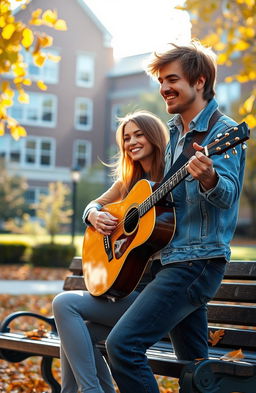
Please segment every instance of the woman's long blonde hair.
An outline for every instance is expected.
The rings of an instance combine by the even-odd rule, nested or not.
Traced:
[[[153,158],[152,160],[153,164],[148,175],[150,180],[155,181],[159,181],[162,179],[165,165],[164,156],[166,145],[169,138],[167,127],[164,124],[159,118],[150,112],[146,111],[136,111],[118,119],[120,122],[116,132],[116,140],[119,148],[119,152],[117,155],[116,163],[113,164],[113,174],[115,178],[121,180],[123,183],[127,193],[131,190],[135,183],[145,177],[145,174],[139,161],[133,161],[128,155],[124,148],[124,139],[123,137],[126,124],[132,120],[144,134],[145,138],[153,145]]]

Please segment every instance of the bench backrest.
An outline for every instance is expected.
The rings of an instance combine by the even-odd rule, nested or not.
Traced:
[[[234,349],[242,348],[251,351],[256,351],[256,261],[231,261],[227,266],[224,279],[215,297],[208,305],[208,312],[209,330],[212,332],[222,329],[224,330],[224,335],[218,344],[218,348],[224,347]],[[74,257],[69,268],[72,274],[65,279],[63,290],[69,290],[86,289],[83,277],[82,264],[81,257]]]

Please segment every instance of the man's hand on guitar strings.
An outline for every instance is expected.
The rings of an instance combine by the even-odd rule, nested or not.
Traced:
[[[111,234],[116,227],[118,223],[118,219],[112,215],[110,213],[106,212],[99,211],[95,209],[90,212],[88,216],[88,219],[95,229],[100,233],[106,236]]]
[[[213,161],[208,157],[202,153],[203,147],[197,144],[198,143],[193,143],[193,146],[196,151],[195,155],[191,157],[188,163],[187,169],[189,173],[193,176],[193,178],[199,181],[205,191],[215,187],[218,180],[217,175],[213,166]]]

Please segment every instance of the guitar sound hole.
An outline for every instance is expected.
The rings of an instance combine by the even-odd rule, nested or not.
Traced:
[[[139,218],[139,213],[137,208],[132,208],[127,214],[125,218],[124,227],[125,232],[128,233],[132,233],[135,229],[137,225]]]

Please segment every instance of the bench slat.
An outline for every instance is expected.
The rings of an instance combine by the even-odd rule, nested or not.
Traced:
[[[242,280],[255,280],[256,278],[256,265],[255,261],[231,261],[231,263],[228,263],[226,269],[225,275],[225,279],[234,279],[238,278]]]
[[[250,283],[252,284],[244,283],[230,283],[224,282],[226,283],[222,283],[217,293],[214,298],[214,300],[228,301],[235,302],[243,302],[248,303],[250,302],[255,304],[256,298],[256,284]]]
[[[212,323],[216,323],[233,325],[250,326],[255,326],[256,316],[256,307],[250,306],[231,305],[219,304],[213,304],[209,303],[208,306],[208,320]]]

